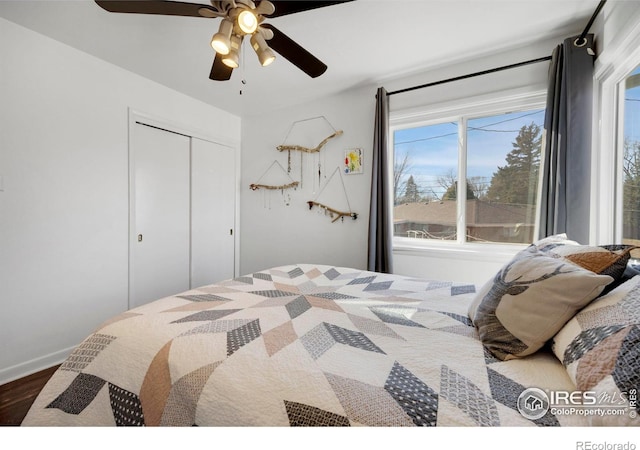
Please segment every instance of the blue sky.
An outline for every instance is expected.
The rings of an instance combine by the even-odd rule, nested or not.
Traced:
[[[625,120],[624,131],[625,138],[626,138],[632,141],[640,141],[640,86],[637,86],[631,89],[627,89],[625,93],[625,109],[624,116]],[[640,74],[640,66],[638,66],[632,73],[631,75],[635,75]]]
[[[438,184],[437,179],[445,175],[457,173],[457,123],[445,123],[441,124],[394,131],[394,148],[396,160],[402,160],[407,152],[409,153],[410,169],[406,173],[406,178],[412,175],[424,194],[432,193],[440,197],[444,191]],[[528,125],[534,122],[542,128],[544,117],[544,110],[528,110],[468,120],[468,138],[467,151],[468,177],[482,177],[483,182],[488,184],[497,168],[506,164],[505,156],[513,149],[512,145],[522,126]]]

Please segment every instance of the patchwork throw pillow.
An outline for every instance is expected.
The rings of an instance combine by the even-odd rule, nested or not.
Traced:
[[[520,252],[478,291],[469,309],[469,316],[478,331],[480,339],[488,350],[498,358],[504,360],[527,356],[539,350],[573,317],[575,313],[597,297],[612,280],[611,276],[598,274],[563,259],[548,254],[533,244]]]
[[[544,238],[538,241],[533,244],[540,250],[547,253],[551,256],[564,259],[575,264],[599,274],[608,275],[613,278],[612,282],[604,289],[600,295],[604,295],[618,286],[628,278],[625,275],[632,250],[639,247],[631,245],[606,245],[596,246],[582,245],[575,241],[568,239],[566,233],[562,233]]]
[[[599,412],[588,415],[593,425],[640,425],[640,418],[638,418],[637,391],[640,387],[640,277],[636,275],[608,294],[597,299],[574,316],[552,339],[552,350],[565,367],[570,377],[575,383],[577,391],[588,392],[596,401],[584,406]]]
[[[624,273],[630,258],[630,251],[637,247],[629,245],[612,245],[594,246],[582,245],[562,244],[541,248],[541,250],[552,256],[559,257],[599,274],[609,275],[615,280],[621,279]]]

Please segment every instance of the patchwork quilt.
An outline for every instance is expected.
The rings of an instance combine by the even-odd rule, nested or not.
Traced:
[[[23,422],[23,426],[499,426],[541,426],[580,425],[578,417],[547,414],[532,421],[518,411],[518,397],[528,388],[571,390],[576,389],[563,366],[549,350],[524,358],[501,362],[485,351],[466,313],[477,289],[472,285],[426,280],[341,267],[301,264],[274,268],[164,298],[126,312],[105,323],[76,348],[45,386]]]

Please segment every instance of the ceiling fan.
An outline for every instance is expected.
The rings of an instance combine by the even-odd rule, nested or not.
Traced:
[[[147,14],[212,18],[222,18],[218,31],[211,40],[211,45],[216,52],[209,78],[213,80],[222,81],[230,79],[233,69],[239,67],[239,56],[244,38],[248,36],[262,66],[270,65],[276,59],[273,50],[288,60],[312,78],[322,75],[328,69],[325,64],[271,24],[264,23],[265,19],[278,17],[346,2],[354,0],[332,1],[318,1],[264,0],[257,2],[250,0],[211,0],[211,5],[174,1],[146,0],[95,0],[98,5],[109,12]]]

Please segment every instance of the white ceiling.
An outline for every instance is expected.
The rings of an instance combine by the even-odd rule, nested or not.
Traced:
[[[240,68],[235,70],[230,81],[212,81],[208,78],[214,54],[208,43],[218,27],[220,19],[108,13],[89,0],[22,0],[16,1],[0,0],[0,16],[179,91],[237,115],[260,113],[323,97],[360,86],[367,85],[503,50],[520,47],[532,41],[583,31],[599,0],[360,0],[267,20],[329,66],[327,72],[313,80],[282,57],[267,67],[260,67],[250,46],[245,44]],[[206,0],[191,0],[202,4]]]

